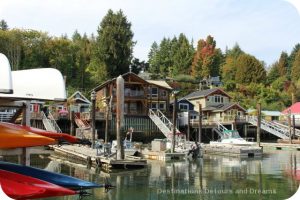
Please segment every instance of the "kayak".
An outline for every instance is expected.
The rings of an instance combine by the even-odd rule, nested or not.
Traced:
[[[105,187],[105,184],[98,184],[86,181],[80,179],[65,175],[40,169],[27,166],[24,166],[16,164],[0,161],[0,169],[12,172],[18,173],[45,181],[66,188],[74,190],[82,190],[94,188]]]
[[[31,132],[24,130],[16,128],[14,128],[4,123],[0,123],[0,149],[15,148],[25,147],[42,146],[46,145],[55,144],[55,140],[54,139],[35,134]]]
[[[5,124],[3,125],[8,126],[14,129],[25,130],[36,134],[39,135],[51,138],[56,140],[60,142],[67,141],[65,142],[74,143],[72,144],[81,142],[80,141],[80,139],[65,133],[57,133],[40,129],[27,126],[10,123],[2,122],[1,124]]]
[[[0,170],[0,182],[3,190],[7,195],[8,196],[15,199],[25,199],[42,198],[58,196],[74,195],[78,193],[74,191],[51,183],[28,176],[8,171],[2,170]]]

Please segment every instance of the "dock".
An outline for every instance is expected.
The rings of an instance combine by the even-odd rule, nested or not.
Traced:
[[[242,158],[249,157],[258,157],[262,156],[263,152],[263,150],[261,147],[255,146],[241,146],[225,144],[205,144],[202,146],[204,153],[209,154],[215,154],[228,156],[235,157],[244,157]]]
[[[155,151],[143,151],[142,153],[144,158],[152,160],[168,161],[175,160],[184,160],[186,157],[186,153],[180,153],[174,152],[176,153],[170,153],[162,151],[159,152]]]
[[[300,151],[300,144],[295,144],[279,143],[261,143],[260,145],[264,148],[268,149],[279,150],[287,150],[296,151]]]
[[[114,169],[136,169],[143,168],[147,166],[147,160],[138,157],[132,156],[128,156],[123,160],[117,160],[113,157],[115,156],[109,157],[107,157],[102,155],[98,155],[96,149],[93,149],[85,146],[75,145],[65,145],[61,146],[52,146],[56,154],[63,156],[68,159],[68,160],[77,162],[84,163],[91,166],[100,167],[106,171],[110,171]]]

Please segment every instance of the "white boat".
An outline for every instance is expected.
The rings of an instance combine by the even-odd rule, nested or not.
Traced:
[[[220,139],[219,141],[211,141],[210,144],[225,144],[241,146],[251,146],[256,144],[255,142],[251,142],[244,139],[240,137],[238,131],[234,130],[225,130],[224,132],[223,130],[223,135]]]
[[[136,153],[138,151],[139,153],[140,149],[137,147],[140,146],[140,143],[132,142],[129,140],[124,140],[123,143],[124,147],[124,151],[125,155],[132,155]],[[117,151],[117,140],[113,140],[112,142],[111,151],[112,153],[116,153]]]
[[[10,64],[7,58],[4,54],[0,53],[0,93],[8,94],[12,94],[13,92],[12,80],[11,69]]]
[[[62,74],[57,69],[51,68],[40,68],[38,69],[33,69],[14,71],[11,72],[12,81],[13,87],[12,86],[13,92],[12,94],[4,94],[0,93],[0,98],[4,98],[16,100],[17,99],[29,99],[27,100],[36,99],[43,100],[62,101],[66,101],[66,96],[65,83]],[[0,81],[2,81],[2,71],[1,74]]]

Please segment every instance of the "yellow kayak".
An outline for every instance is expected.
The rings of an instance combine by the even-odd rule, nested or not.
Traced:
[[[4,123],[0,123],[0,149],[16,148],[25,147],[41,146],[53,144],[56,143],[54,139],[38,135],[31,132],[23,129],[15,128]]]

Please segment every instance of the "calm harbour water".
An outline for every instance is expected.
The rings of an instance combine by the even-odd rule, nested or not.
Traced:
[[[294,194],[298,189],[299,183],[296,179],[295,175],[296,169],[300,170],[300,152],[284,151],[265,151],[263,158],[240,159],[214,155],[204,155],[203,159],[171,162],[149,161],[149,165],[147,168],[133,171],[121,171],[108,174],[96,169],[87,169],[85,165],[76,164],[43,156],[36,156],[32,158],[32,165],[52,171],[58,172],[94,182],[103,183],[104,177],[108,177],[110,182],[117,187],[106,193],[103,188],[89,190],[92,195],[82,199],[89,200],[103,199],[105,200],[145,200],[143,199],[163,200],[174,199],[174,200],[223,199],[266,199],[279,200],[288,198]],[[69,197],[51,198],[46,199],[71,200],[79,199],[77,196],[67,196]]]

